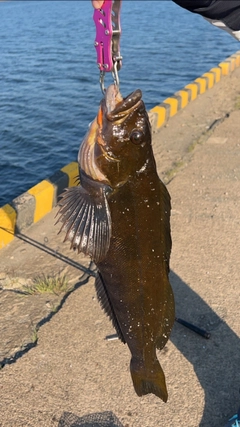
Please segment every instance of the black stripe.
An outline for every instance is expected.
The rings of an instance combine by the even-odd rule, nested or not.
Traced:
[[[65,188],[67,188],[69,185],[69,176],[64,172],[60,170],[58,170],[49,178],[46,180],[48,181],[52,184],[54,185],[54,195],[53,206],[54,206],[58,203],[59,199],[60,194],[61,195]]]

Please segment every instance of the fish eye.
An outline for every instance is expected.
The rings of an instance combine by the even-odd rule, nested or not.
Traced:
[[[136,144],[140,144],[144,141],[143,140],[144,135],[142,131],[136,129],[132,131],[130,135],[130,139],[132,143]]]

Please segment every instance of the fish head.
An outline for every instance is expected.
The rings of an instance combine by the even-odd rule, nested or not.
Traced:
[[[96,163],[101,171],[107,178],[113,187],[120,186],[129,180],[134,175],[144,168],[149,156],[149,146],[151,149],[151,130],[147,112],[144,104],[142,100],[142,92],[138,89],[123,99],[115,85],[110,85],[107,90],[104,98],[101,103],[97,118],[98,129],[95,150],[95,155]]]
[[[151,128],[147,112],[144,104],[142,100],[142,92],[138,89],[124,99],[115,85],[110,85],[106,91],[105,96],[101,102],[97,117],[92,124],[88,135],[86,143],[92,147],[91,153],[86,159],[86,150],[81,152],[79,157],[80,169],[82,163],[84,171],[94,179],[104,182],[114,188],[122,185],[128,181],[132,176],[141,171],[146,167],[152,152],[151,143]],[[80,158],[85,155],[85,159]]]

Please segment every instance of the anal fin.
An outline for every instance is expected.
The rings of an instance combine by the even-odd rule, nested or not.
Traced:
[[[100,273],[98,273],[95,282],[96,291],[98,300],[102,308],[109,317],[110,318],[120,340],[125,344],[125,340],[115,313],[105,285]]]
[[[175,309],[174,296],[171,287],[170,282],[169,284],[168,279],[166,283],[165,295],[164,297],[166,301],[166,303],[162,311],[163,316],[159,333],[157,337],[156,344],[157,349],[162,350],[165,346],[170,336],[173,325],[175,321]]]

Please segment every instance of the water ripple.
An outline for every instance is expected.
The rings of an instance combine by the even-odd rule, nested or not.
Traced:
[[[8,202],[41,180],[49,176],[69,162],[76,160],[79,145],[88,127],[96,114],[101,97],[101,93],[98,82],[99,79],[94,46],[95,30],[92,18],[93,12],[90,1],[43,1],[12,1],[0,3],[1,24],[0,29],[1,60],[0,75],[0,146],[1,150],[0,163],[1,176],[0,185],[0,206]],[[138,87],[142,89],[147,108],[151,108],[239,49],[238,43],[225,33],[212,27],[200,17],[183,10],[170,1],[152,2],[142,0],[140,9],[139,2],[124,2],[122,9],[122,31],[121,46],[123,57],[123,67],[120,73],[122,93],[126,95]]]

